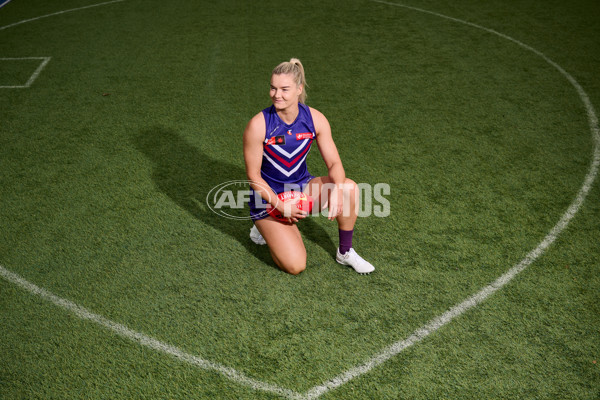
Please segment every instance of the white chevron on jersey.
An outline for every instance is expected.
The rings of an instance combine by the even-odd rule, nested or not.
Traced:
[[[271,148],[276,150],[283,155],[288,156],[286,157],[291,158],[303,149],[306,145],[311,139],[305,139],[302,144],[295,149],[292,153],[290,153],[285,150],[278,145],[272,145],[270,146]]]
[[[302,159],[298,162],[296,164],[295,168],[289,171],[286,170],[282,167],[274,160],[270,157],[266,153],[263,153],[264,157],[276,168],[282,173],[288,177],[298,170],[298,169],[303,163],[307,156],[309,152],[306,153]]]

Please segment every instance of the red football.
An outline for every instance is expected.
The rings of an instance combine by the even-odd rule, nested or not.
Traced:
[[[279,200],[284,202],[296,199],[299,199],[296,205],[298,209],[303,210],[310,214],[313,206],[313,201],[312,197],[305,193],[296,191],[286,191],[278,194]],[[280,212],[269,204],[267,207],[267,212],[273,217],[278,220],[283,221],[289,221]]]

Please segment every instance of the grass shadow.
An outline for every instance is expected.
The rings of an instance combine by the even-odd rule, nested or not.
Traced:
[[[142,130],[134,140],[134,147],[146,156],[153,164],[152,178],[158,189],[165,194],[176,204],[185,210],[195,218],[226,234],[243,245],[248,251],[261,261],[271,266],[275,266],[267,247],[254,244],[249,237],[250,221],[225,218],[214,213],[205,203],[206,196],[213,187],[228,181],[245,179],[245,171],[242,167],[207,156],[198,148],[188,143],[173,130],[162,127],[153,127]],[[307,220],[302,230],[305,237],[322,247],[331,254],[335,254],[335,246],[324,229],[313,221]]]
[[[299,223],[299,229],[304,237],[309,240],[313,242],[322,248],[333,258],[335,258],[337,248],[328,232],[327,232],[318,224],[312,219],[316,217],[308,217]],[[337,225],[336,221],[331,223],[333,223]]]

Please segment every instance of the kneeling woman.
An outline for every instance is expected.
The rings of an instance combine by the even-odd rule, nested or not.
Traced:
[[[294,202],[278,202],[276,194],[295,188],[305,192],[314,199],[314,206],[320,210],[328,207],[328,220],[337,220],[339,231],[339,245],[336,256],[337,263],[352,267],[357,273],[366,274],[373,272],[374,267],[357,254],[352,247],[352,238],[357,217],[358,191],[356,183],[346,177],[343,166],[333,139],[329,122],[321,112],[304,104],[306,83],[303,66],[297,58],[279,65],[271,72],[270,95],[273,105],[263,110],[250,120],[244,132],[244,155],[247,176],[256,195],[250,201],[250,211],[254,224],[249,235],[255,243],[268,245],[274,261],[280,269],[291,274],[298,274],[306,268],[306,250],[296,223],[307,216],[307,212],[292,206]],[[316,177],[309,174],[306,164],[306,157],[314,139],[328,170],[328,176]],[[287,222],[281,222],[265,212],[265,203],[269,203],[287,218]],[[262,204],[256,204],[256,198],[263,199]]]

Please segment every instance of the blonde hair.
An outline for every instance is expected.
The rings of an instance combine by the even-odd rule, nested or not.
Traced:
[[[302,64],[299,59],[295,58],[291,58],[290,61],[283,62],[274,68],[271,75],[290,74],[293,76],[295,83],[299,86],[303,85],[303,89],[300,95],[299,100],[301,103],[305,103],[307,95],[306,94],[306,89],[308,85],[306,83],[304,69]]]

